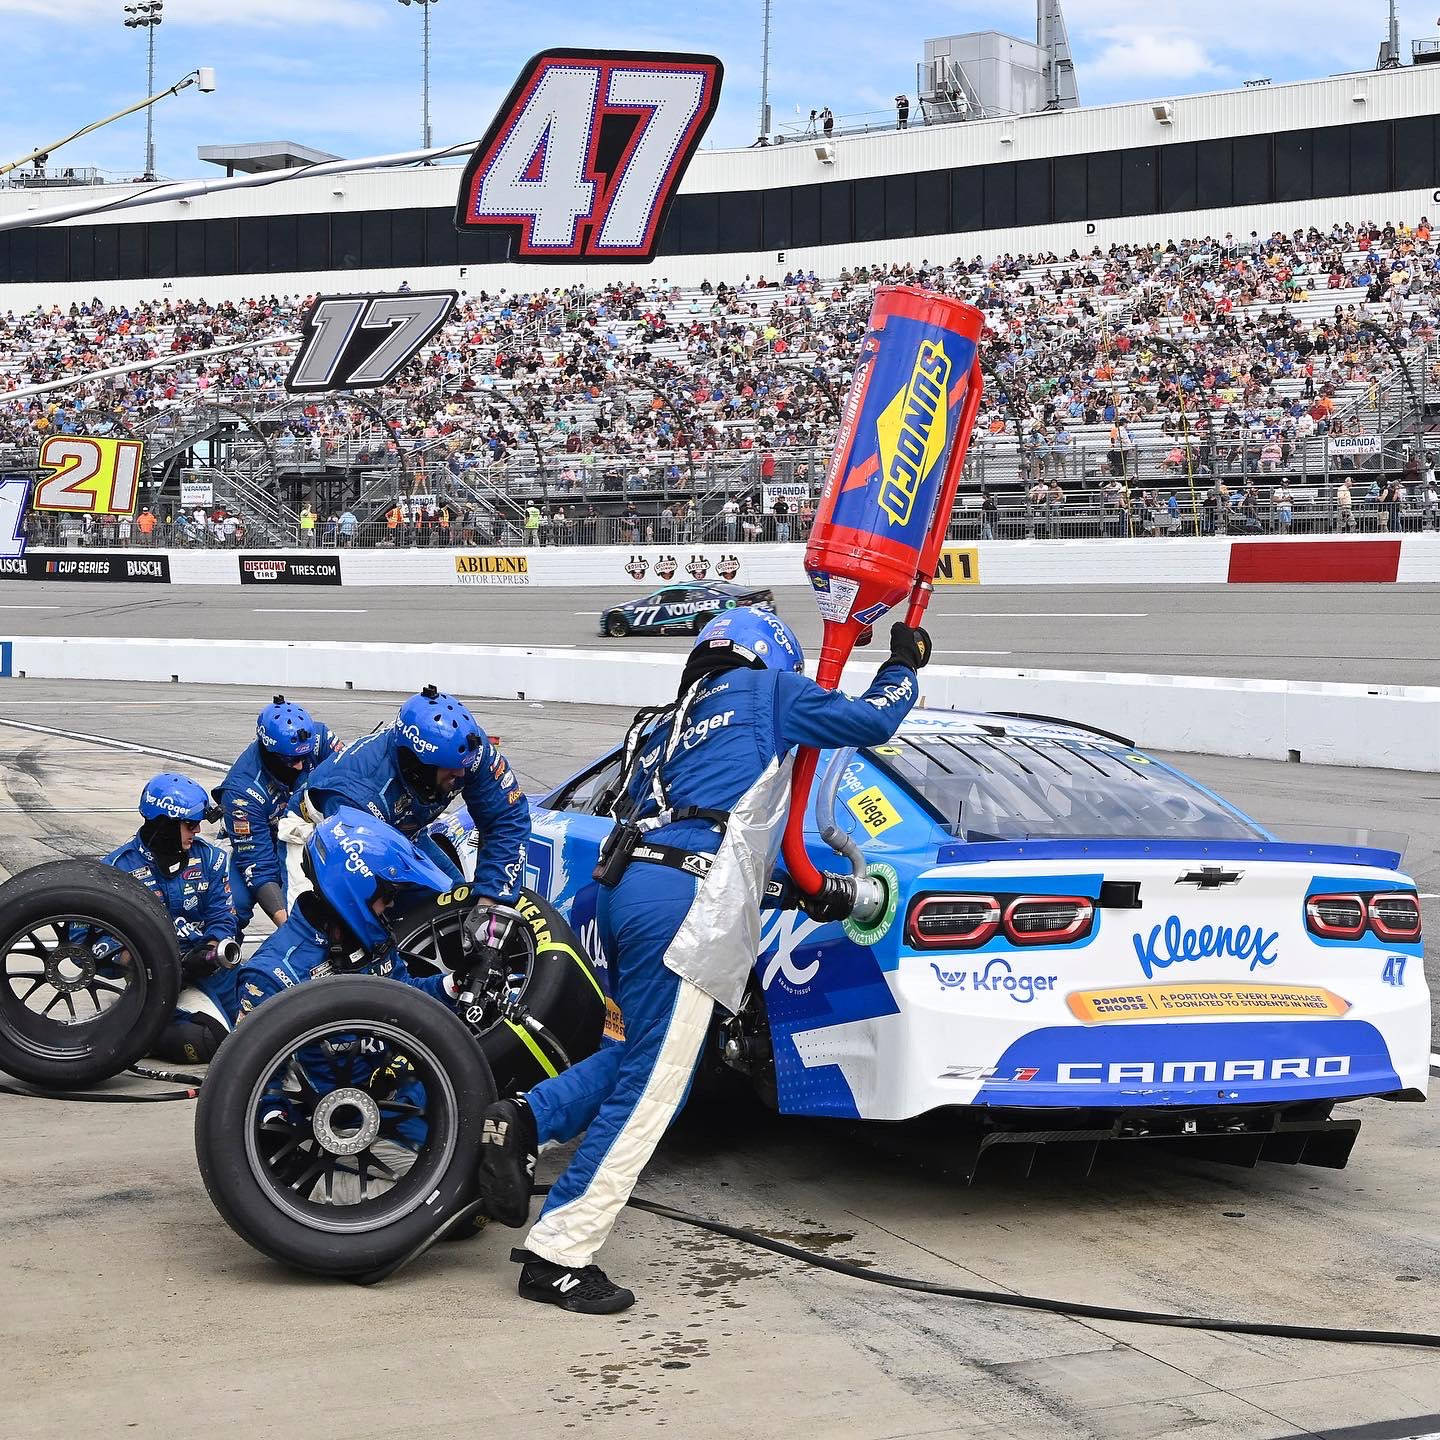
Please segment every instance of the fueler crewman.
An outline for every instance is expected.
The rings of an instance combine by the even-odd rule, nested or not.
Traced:
[[[543,1142],[585,1137],[549,1194],[521,1250],[520,1296],[582,1313],[614,1313],[635,1303],[632,1291],[616,1286],[593,1261],[665,1130],[685,1100],[716,1005],[736,1012],[759,950],[759,908],[787,815],[792,750],[801,745],[823,748],[877,745],[892,736],[918,699],[917,673],[932,649],[926,632],[897,624],[891,630],[891,653],[865,694],[856,698],[823,689],[803,675],[803,653],[795,633],[775,615],[747,608],[725,612],[704,627],[685,667],[674,707],[640,712],[628,736],[609,810],[618,819],[596,866],[599,928],[622,1015],[625,1036],[515,1100],[500,1101],[486,1111],[478,1191],[490,1216],[514,1228],[526,1224],[537,1149]],[[817,920],[841,920],[855,907],[854,877],[826,875],[820,895],[799,902]]]

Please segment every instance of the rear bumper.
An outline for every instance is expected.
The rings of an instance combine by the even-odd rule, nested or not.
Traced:
[[[1362,1124],[1358,1118],[1331,1119],[1329,1104],[1280,1109],[1264,1106],[1129,1112],[1123,1115],[1088,1112],[1053,1112],[1044,1128],[1034,1128],[1035,1115],[1020,1111],[991,1111],[976,1125],[976,1111],[962,1112],[964,1129],[947,1152],[955,1158],[966,1181],[973,1180],[982,1163],[1002,1161],[1028,1175],[1038,1164],[1044,1168],[1062,1167],[1070,1174],[1088,1175],[1102,1149],[1144,1142],[1196,1159],[1249,1167],[1263,1162],[1345,1168]]]

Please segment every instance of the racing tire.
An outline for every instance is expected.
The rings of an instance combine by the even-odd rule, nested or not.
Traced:
[[[161,901],[130,875],[98,861],[66,859],[43,863],[0,884],[0,1069],[31,1085],[54,1090],[82,1088],[116,1075],[147,1053],[173,1014],[181,986],[181,967],[173,925]],[[117,946],[111,957],[97,961],[89,946],[99,937],[98,931]],[[63,1021],[51,1016],[63,1003],[68,1013]],[[77,1012],[76,998],[92,1013],[83,1017]]]
[[[453,1012],[417,988],[377,977],[356,975],[322,979],[275,996],[249,1016],[221,1046],[200,1093],[195,1130],[196,1154],[205,1188],[223,1219],[255,1250],[290,1267],[325,1277],[356,1277],[381,1269],[409,1254],[474,1196],[485,1107],[495,1099],[494,1083],[474,1036]],[[373,1144],[386,1137],[385,1100],[374,1102],[370,1116],[346,1099],[325,1111],[326,1098],[342,1092],[340,1085],[311,1096],[300,1087],[291,1118],[275,1122],[276,1076],[296,1073],[288,1058],[307,1048],[314,1057],[330,1035],[340,1043],[369,1035],[406,1057],[423,1096],[424,1138],[413,1146],[413,1161],[383,1193],[339,1203],[332,1203],[338,1176],[351,1177],[350,1159],[366,1174]],[[412,1123],[416,1104],[395,1102],[389,1124]],[[347,1133],[337,1120],[348,1104],[358,1118]],[[377,1130],[358,1153],[346,1149],[367,1132],[372,1119]],[[365,1103],[358,1088],[343,1091]]]
[[[593,968],[572,928],[556,908],[536,892],[525,890],[512,902],[528,922],[534,949],[526,964],[523,984],[511,991],[514,1002],[545,1029],[542,1035],[499,1017],[480,1031],[480,1045],[501,1096],[520,1092],[599,1049],[606,1018],[606,1000]],[[464,968],[459,933],[465,916],[477,898],[467,884],[413,907],[391,920],[391,929],[412,973],[422,973],[427,964],[435,970]]]
[[[629,636],[631,632],[631,627],[627,618],[619,612],[612,611],[606,614],[603,621],[605,635],[614,638],[623,638]]]

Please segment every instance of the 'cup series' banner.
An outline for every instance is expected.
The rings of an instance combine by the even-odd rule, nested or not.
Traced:
[[[296,584],[338,586],[342,584],[340,557],[335,556],[275,555],[242,555],[240,557],[240,580],[242,584],[275,584],[292,585]]]
[[[169,556],[86,555],[70,551],[42,551],[28,550],[23,556],[0,558],[0,579],[58,580],[77,581],[171,583]]]

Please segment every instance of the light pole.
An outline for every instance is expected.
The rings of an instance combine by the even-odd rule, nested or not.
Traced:
[[[155,50],[155,29],[162,23],[164,0],[135,0],[124,6],[126,28],[146,29],[148,44],[147,81],[146,94],[154,94]],[[153,121],[153,110],[146,109],[146,158],[142,180],[149,182],[156,180]]]
[[[400,4],[409,7],[412,3],[420,6],[422,14],[422,73],[423,149],[432,149],[430,109],[430,63],[431,51],[430,28],[430,7],[439,0],[399,0]]]
[[[762,141],[768,139],[771,131],[771,108],[769,102],[769,74],[772,0],[763,0],[763,26],[759,136]]]

